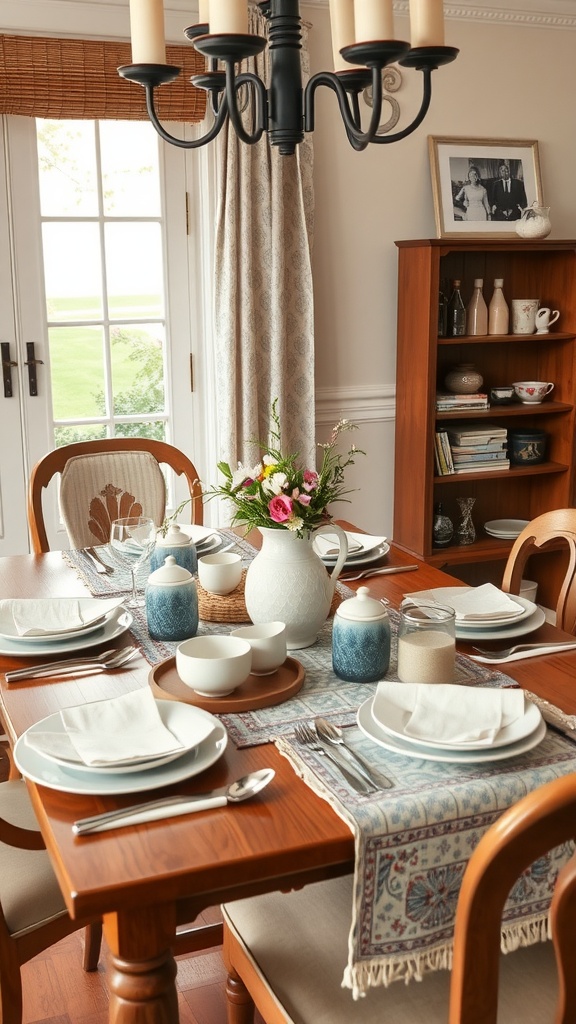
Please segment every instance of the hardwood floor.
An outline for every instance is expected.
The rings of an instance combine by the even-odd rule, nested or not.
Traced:
[[[106,948],[104,942],[98,971],[87,973],[82,970],[82,932],[78,932],[57,943],[22,967],[23,997],[23,1024],[108,1024],[108,1002],[106,980]],[[178,970],[177,981],[180,1024],[226,1024],[225,980],[226,974],[220,954],[220,946],[209,951],[177,958]],[[202,922],[209,923],[220,920],[219,908],[213,908],[202,915]],[[6,778],[8,765],[6,756],[0,743],[0,781]],[[262,1018],[256,1013],[255,1024],[263,1024]]]

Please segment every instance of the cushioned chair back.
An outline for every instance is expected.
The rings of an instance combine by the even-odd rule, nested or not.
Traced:
[[[60,489],[60,501],[61,513],[73,548],[78,548],[106,543],[109,539],[111,522],[117,518],[143,515],[151,517],[157,525],[161,524],[165,515],[166,484],[157,460],[145,450],[74,456],[66,464],[62,473]]]

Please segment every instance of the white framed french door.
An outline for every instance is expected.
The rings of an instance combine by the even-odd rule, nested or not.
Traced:
[[[24,496],[30,467],[50,449],[73,440],[119,435],[161,437],[177,445],[193,459],[202,476],[211,456],[204,425],[210,418],[210,359],[203,350],[207,331],[205,285],[210,276],[201,266],[210,256],[210,245],[203,245],[197,216],[190,231],[190,214],[202,209],[199,194],[199,169],[182,150],[163,145],[148,122],[37,122],[28,118],[4,118],[2,198],[0,208],[0,281],[4,295],[9,288],[12,302],[0,304],[0,341],[9,338],[13,362],[13,397],[2,397],[2,426],[10,430],[11,452],[0,455],[0,555],[28,550]],[[68,546],[58,513],[56,485],[45,501],[51,548]],[[36,386],[30,382],[30,368],[36,372]]]

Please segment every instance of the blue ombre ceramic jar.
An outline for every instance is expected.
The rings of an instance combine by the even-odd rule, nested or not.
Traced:
[[[332,642],[332,655],[333,669],[336,675],[343,680],[361,683],[373,682],[382,679],[389,668],[391,640],[391,634],[389,618],[384,601],[371,598],[368,587],[359,587],[356,596],[345,601],[336,609],[333,623]]]
[[[155,547],[150,558],[151,572],[164,565],[167,556],[173,556],[177,564],[188,570],[193,576],[197,571],[197,553],[195,544],[181,529],[177,524],[172,524],[168,529],[164,537],[158,534]]]
[[[196,636],[199,621],[198,610],[198,601],[195,581],[189,571],[176,563],[175,558],[169,554],[162,566],[151,573],[146,586],[145,595],[146,614],[149,633],[152,639],[167,641],[180,641]]]

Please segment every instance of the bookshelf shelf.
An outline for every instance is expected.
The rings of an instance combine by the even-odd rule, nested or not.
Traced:
[[[394,541],[407,551],[437,565],[443,565],[468,582],[500,581],[504,563],[512,544],[483,537],[482,523],[497,518],[531,519],[547,510],[573,506],[576,458],[576,240],[525,242],[515,239],[442,239],[397,241],[399,252]],[[476,277],[483,277],[486,302],[491,298],[494,278],[503,278],[505,299],[536,295],[542,304],[561,311],[558,330],[545,335],[502,335],[437,338],[438,294],[445,281],[461,279],[464,302],[468,302]],[[498,427],[544,430],[547,435],[547,462],[537,465],[438,476],[435,464],[435,434],[459,420],[471,426],[497,420]],[[492,404],[488,410],[436,410],[436,392],[446,390],[443,383],[447,372],[459,363],[473,363],[484,379],[482,392],[520,380],[554,381],[554,393],[540,405]],[[440,549],[432,547],[433,506],[441,500],[444,513],[458,524],[457,497],[475,497],[473,517],[478,535],[477,542],[464,548],[453,545]],[[539,562],[548,572],[554,555],[544,555]],[[531,578],[537,578],[536,570],[529,566]]]

